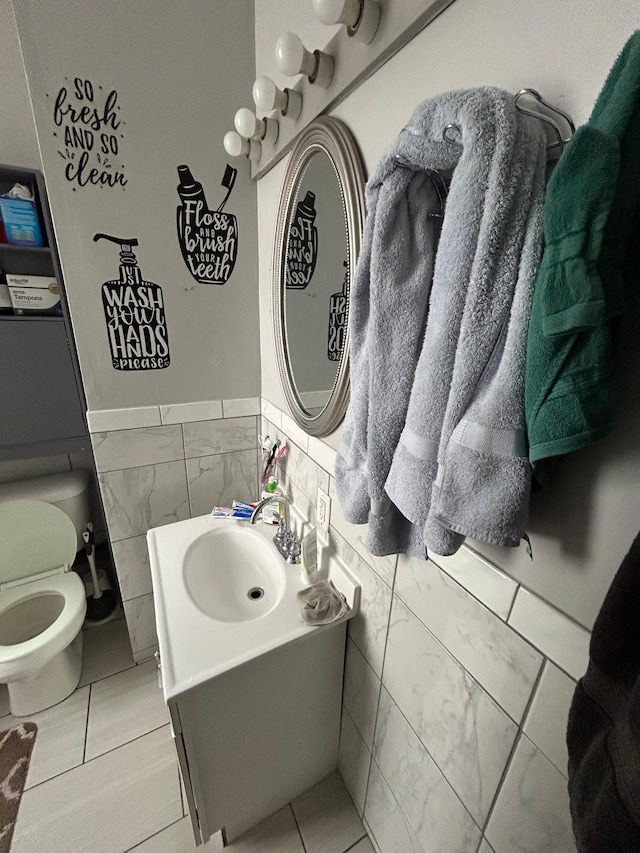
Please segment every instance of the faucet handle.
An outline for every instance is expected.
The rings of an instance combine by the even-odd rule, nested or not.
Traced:
[[[293,563],[298,563],[301,552],[301,545],[300,541],[296,535],[291,534],[287,547],[287,561]]]

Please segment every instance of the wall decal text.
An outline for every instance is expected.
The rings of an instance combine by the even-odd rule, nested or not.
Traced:
[[[100,85],[96,88],[90,80],[76,77],[72,81],[65,77],[65,83],[58,91],[53,101],[52,108],[54,131],[58,147],[57,153],[65,161],[64,172],[65,178],[73,185],[73,189],[90,185],[125,188],[127,181],[121,161],[121,146],[124,135],[117,90],[113,89],[106,93]]]
[[[238,224],[235,216],[223,210],[234,186],[237,170],[227,164],[221,184],[227,191],[223,200],[215,211],[209,210],[202,184],[194,179],[188,166],[181,164],[178,168],[180,183],[177,189],[181,202],[177,209],[177,227],[179,243],[184,261],[193,278],[200,283],[222,285],[227,283],[235,266],[238,248]]]
[[[132,248],[139,244],[136,238],[121,238],[99,233],[94,236],[94,241],[105,239],[120,245],[119,279],[106,281],[102,286],[102,298],[113,368],[126,371],[160,369],[168,367],[170,363],[168,336],[162,289],[155,283],[143,280],[140,268]]]
[[[303,200],[298,203],[295,213],[289,225],[286,254],[285,273],[285,283],[287,288],[302,290],[308,286],[315,270],[318,252],[318,235],[315,223],[316,214],[315,205],[315,193],[308,191]]]

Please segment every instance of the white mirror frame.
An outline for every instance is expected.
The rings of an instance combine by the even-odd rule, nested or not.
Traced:
[[[289,357],[285,318],[285,294],[284,269],[286,254],[286,228],[290,220],[298,183],[310,158],[314,153],[322,152],[331,160],[339,184],[344,207],[350,287],[353,281],[356,263],[361,247],[365,211],[364,190],[365,178],[361,159],[354,140],[344,124],[330,117],[322,116],[312,121],[300,135],[291,153],[279,198],[274,245],[272,292],[275,346],[280,377],[288,407],[296,423],[312,436],[323,436],[333,432],[344,418],[349,398],[349,353],[350,299],[347,311],[347,326],[342,357],[328,402],[319,414],[312,416],[302,407],[297,394]]]

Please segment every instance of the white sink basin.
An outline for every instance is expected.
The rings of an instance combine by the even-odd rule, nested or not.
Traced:
[[[282,598],[286,587],[285,564],[253,526],[246,523],[241,527],[221,527],[208,531],[195,539],[189,547],[184,559],[183,573],[185,585],[194,604],[206,615],[223,622],[236,622],[258,619],[272,610]]]
[[[273,545],[274,528],[260,522],[252,526],[247,520],[217,519],[207,515],[149,530],[147,537],[154,593],[156,624],[162,663],[163,690],[167,701],[197,685],[285,644],[303,639],[312,632],[327,630],[334,625],[311,627],[302,622],[297,592],[305,587],[299,566],[287,564]],[[357,613],[361,587],[344,564],[332,555],[326,574],[345,596],[350,609],[340,622],[345,621]]]

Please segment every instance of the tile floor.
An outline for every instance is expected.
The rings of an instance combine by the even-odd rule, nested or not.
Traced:
[[[126,853],[186,853],[195,849],[170,731],[168,712],[158,688],[155,661],[133,664],[124,619],[85,631],[83,671],[80,685],[73,695],[59,705],[30,717],[39,727],[10,853]],[[373,848],[337,771],[225,849],[245,853],[373,853]],[[5,686],[0,691],[0,731],[16,722],[9,712]],[[219,834],[200,850],[204,853],[224,850]]]

